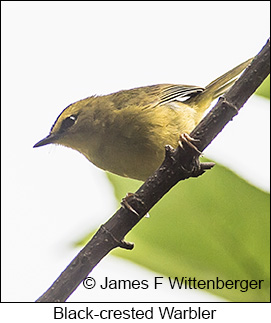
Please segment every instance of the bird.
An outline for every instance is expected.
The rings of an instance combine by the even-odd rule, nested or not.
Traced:
[[[49,135],[35,144],[33,148],[51,144],[59,144],[76,150],[85,156],[91,163],[104,170],[121,176],[144,181],[160,166],[164,158],[166,144],[174,148],[178,146],[180,135],[190,133],[201,120],[205,112],[214,100],[226,92],[233,84],[241,72],[248,66],[253,59],[249,59],[216,79],[205,87],[180,84],[160,84],[148,86],[144,86],[105,95],[98,96],[94,95],[71,104],[62,111],[52,126]]]

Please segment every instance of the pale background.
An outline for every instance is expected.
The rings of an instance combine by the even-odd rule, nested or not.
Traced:
[[[269,1],[233,2],[163,2],[2,2],[2,301],[34,301],[48,288],[79,250],[72,247],[73,243],[108,219],[116,209],[117,205],[104,173],[91,164],[81,154],[66,148],[49,146],[33,149],[33,145],[48,134],[51,126],[61,111],[70,103],[94,94],[105,94],[124,89],[160,83],[183,83],[203,86],[241,62],[258,53],[269,36]],[[234,120],[206,151],[205,155],[230,167],[252,183],[265,190],[269,190],[269,106],[267,100],[253,97]],[[144,290],[106,292],[96,288],[88,292],[81,285],[69,300],[76,301],[215,301],[222,300],[205,292],[187,291],[172,291],[166,288],[160,291]],[[123,260],[108,255],[90,275],[101,283],[106,275],[113,279],[127,279],[150,280],[159,275]]]

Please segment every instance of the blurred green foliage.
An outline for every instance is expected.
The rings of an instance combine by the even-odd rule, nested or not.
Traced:
[[[208,291],[230,301],[251,302],[261,302],[270,301],[269,285],[270,269],[270,239],[269,194],[254,187],[223,166],[216,165],[213,169],[197,179],[191,179],[180,182],[153,207],[150,212],[150,218],[145,218],[126,235],[126,240],[134,242],[135,246],[134,251],[126,251],[122,249],[116,249],[111,253],[117,256],[128,259],[167,277],[194,277],[198,280],[216,279],[216,277],[223,280],[264,280],[261,289],[250,289],[246,292],[242,292],[238,289],[217,289]],[[142,183],[111,174],[107,175],[114,188],[116,197],[119,202],[128,192],[135,192]],[[79,244],[84,244],[89,240],[90,236],[84,238]]]
[[[268,99],[270,99],[270,74],[261,85],[256,91],[255,93],[260,96],[262,96]]]

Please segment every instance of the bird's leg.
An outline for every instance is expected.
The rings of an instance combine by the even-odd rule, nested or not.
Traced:
[[[184,150],[185,150],[183,143],[185,143],[194,150],[200,155],[202,154],[202,152],[198,150],[198,148],[192,143],[197,141],[198,141],[198,140],[191,137],[186,133],[184,133],[180,135],[180,138],[178,142],[179,146]]]
[[[200,140],[196,139],[195,139],[191,137],[186,133],[180,135],[180,139],[178,142],[179,146],[184,150],[185,150],[185,146],[184,144],[188,145],[194,152],[194,153],[191,160],[187,166],[187,167],[182,164],[180,166],[181,169],[189,174],[188,178],[189,177],[197,177],[201,175],[207,170],[212,168],[215,164],[211,162],[201,163],[199,161],[199,156],[203,153],[192,143]]]
[[[140,216],[137,211],[132,208],[128,201],[128,199],[132,197],[135,194],[131,193],[127,193],[125,197],[121,200],[121,206],[128,209],[129,210],[135,214],[139,217]]]

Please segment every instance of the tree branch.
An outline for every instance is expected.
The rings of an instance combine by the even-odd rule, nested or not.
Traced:
[[[180,145],[176,150],[166,145],[166,155],[164,161],[158,170],[139,188],[135,194],[128,194],[122,201],[122,207],[103,225],[99,229],[93,237],[72,261],[53,284],[36,302],[62,302],[66,300],[78,286],[82,281],[101,260],[106,255],[113,249],[117,247],[128,249],[132,249],[133,245],[122,240],[125,236],[144,216],[160,199],[164,195],[178,182],[187,178],[199,176],[215,165],[212,163],[199,163],[199,152],[191,147],[184,139],[182,142],[183,149]],[[238,112],[247,100],[254,92],[268,75],[270,71],[270,39],[250,65],[227,93],[221,97],[216,105],[189,135],[196,140],[192,143],[198,150],[203,151],[212,141],[224,127]]]

